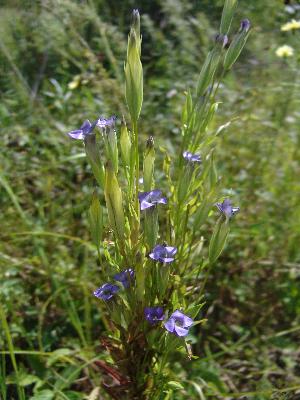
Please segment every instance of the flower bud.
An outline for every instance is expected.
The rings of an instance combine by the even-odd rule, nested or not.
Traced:
[[[221,34],[217,34],[215,38],[215,42],[218,44],[220,44],[222,48],[225,48],[228,42],[228,36],[226,35]]]
[[[151,191],[153,182],[154,174],[154,167],[155,155],[154,144],[154,140],[152,136],[150,136],[146,144],[146,149],[144,155],[143,176],[144,191],[147,192]]]
[[[126,99],[130,114],[133,121],[137,121],[141,110],[143,98],[143,73],[142,66],[140,58],[140,40],[138,40],[134,29],[131,29],[128,41],[127,59],[125,67],[125,91]]]
[[[242,32],[246,32],[246,33],[250,30],[251,24],[249,20],[250,19],[245,19],[241,21],[240,30]]]
[[[102,131],[102,135],[105,147],[106,156],[108,160],[111,160],[116,174],[118,173],[118,158],[119,160],[118,153],[118,147],[116,133],[115,129],[109,127]]]
[[[94,134],[90,134],[85,136],[84,141],[87,158],[91,166],[94,175],[97,181],[97,182],[101,188],[104,188],[105,177],[104,174],[104,169],[100,156],[100,151],[98,145],[96,141],[96,135]]]
[[[121,128],[120,143],[121,155],[123,163],[125,167],[129,167],[130,166],[131,152],[131,142],[126,125],[124,124],[122,124]]]
[[[132,23],[131,25],[134,30],[136,34],[137,38],[140,38],[140,15],[138,9],[134,9],[132,13]]]
[[[99,247],[102,236],[103,228],[103,215],[99,200],[96,193],[94,192],[92,196],[92,201],[89,210],[89,216],[90,228],[93,241],[96,246]]]
[[[240,29],[238,34],[236,35],[231,44],[225,56],[224,61],[224,68],[225,70],[229,70],[235,62],[236,61],[245,45],[249,35],[250,31],[250,21],[246,19],[241,22],[241,24]]]
[[[110,225],[116,236],[120,240],[124,240],[125,222],[122,200],[122,193],[116,176],[112,165],[110,161],[108,161],[106,167],[105,182],[105,186],[104,191]]]

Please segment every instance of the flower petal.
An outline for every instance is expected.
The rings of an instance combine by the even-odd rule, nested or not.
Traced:
[[[158,259],[162,262],[169,263],[175,260],[173,259],[175,258],[162,258],[162,257]]]
[[[189,330],[185,328],[181,327],[175,325],[175,333],[179,336],[186,336],[188,334]]]
[[[173,318],[171,318],[165,323],[164,324],[164,325],[167,331],[171,332],[172,333],[174,332],[175,326],[175,322]]]
[[[175,255],[177,252],[177,248],[175,247],[170,246],[166,246],[165,248],[167,251],[169,256],[170,255]]]
[[[92,126],[92,125],[89,120],[85,120],[80,128],[84,133],[89,133]]]
[[[141,211],[146,209],[151,208],[155,206],[155,204],[150,203],[144,200],[144,201],[141,202]]]
[[[82,140],[84,139],[85,135],[83,131],[83,130],[79,129],[81,130],[76,130],[68,132],[68,134],[71,138],[75,139]]]

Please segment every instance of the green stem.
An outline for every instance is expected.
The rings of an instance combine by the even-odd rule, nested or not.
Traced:
[[[137,121],[133,121],[133,129],[134,143],[135,163],[135,167],[136,183],[135,187],[136,187],[136,209],[138,216],[139,214],[139,203],[138,199],[139,187],[139,160],[138,141],[138,132]]]
[[[16,379],[17,391],[19,400],[25,400],[25,395],[24,390],[19,384],[19,372],[15,356],[14,348],[12,339],[11,335],[4,310],[0,303],[0,318],[2,325],[3,330],[5,334],[8,346],[10,356],[13,368],[15,373]]]

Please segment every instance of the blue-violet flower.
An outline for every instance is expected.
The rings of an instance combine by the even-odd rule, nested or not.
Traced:
[[[149,256],[151,259],[165,263],[169,263],[173,261],[174,261],[174,257],[177,252],[177,248],[175,247],[164,245],[156,245],[153,249]]]
[[[145,192],[139,193],[140,208],[141,210],[142,211],[146,209],[151,208],[156,206],[156,204],[166,204],[168,200],[164,197],[162,197],[162,193],[161,190],[156,189],[149,192]]]
[[[227,218],[230,218],[237,213],[240,209],[239,207],[232,207],[231,202],[229,199],[225,199],[222,203],[216,203],[216,206],[221,213]]]
[[[196,163],[194,162],[199,163],[203,162],[202,161],[201,156],[197,154],[192,154],[191,152],[187,151],[186,150],[183,154],[183,157],[189,162]]]
[[[117,117],[114,115],[109,118],[105,119],[105,118],[100,117],[97,122],[97,127],[102,128],[114,128]]]
[[[177,309],[170,317],[169,319],[164,325],[167,331],[171,333],[173,333],[178,336],[185,336],[188,334],[190,326],[193,324],[193,319],[189,317]]]
[[[81,140],[85,139],[86,136],[91,134],[96,125],[97,121],[92,124],[91,123],[89,120],[85,120],[81,126],[80,129],[68,132],[68,134],[71,138]]]
[[[165,315],[164,314],[163,308],[158,306],[154,306],[156,307],[145,307],[144,310],[145,319],[151,324],[153,325],[163,320]]]
[[[120,290],[119,286],[110,283],[106,283],[104,284],[96,290],[94,291],[94,295],[98,298],[99,298],[105,301],[109,300]]]
[[[121,282],[125,289],[126,288],[130,287],[131,282],[134,278],[134,270],[130,268],[114,275],[114,279],[119,282]]]
[[[247,33],[249,30],[251,26],[251,24],[249,20],[250,19],[244,19],[241,21],[240,30]]]

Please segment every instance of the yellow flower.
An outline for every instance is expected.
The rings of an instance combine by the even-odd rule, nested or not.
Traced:
[[[300,29],[300,21],[298,21],[294,19],[291,20],[291,21],[285,24],[281,27],[281,31],[288,31],[293,30]]]
[[[294,49],[290,46],[286,45],[280,46],[282,47],[277,48],[276,53],[277,56],[282,58],[283,57],[288,57],[293,56],[294,52]]]
[[[81,78],[80,75],[75,75],[72,81],[68,83],[68,87],[70,90],[74,90],[75,89],[79,86]]]

